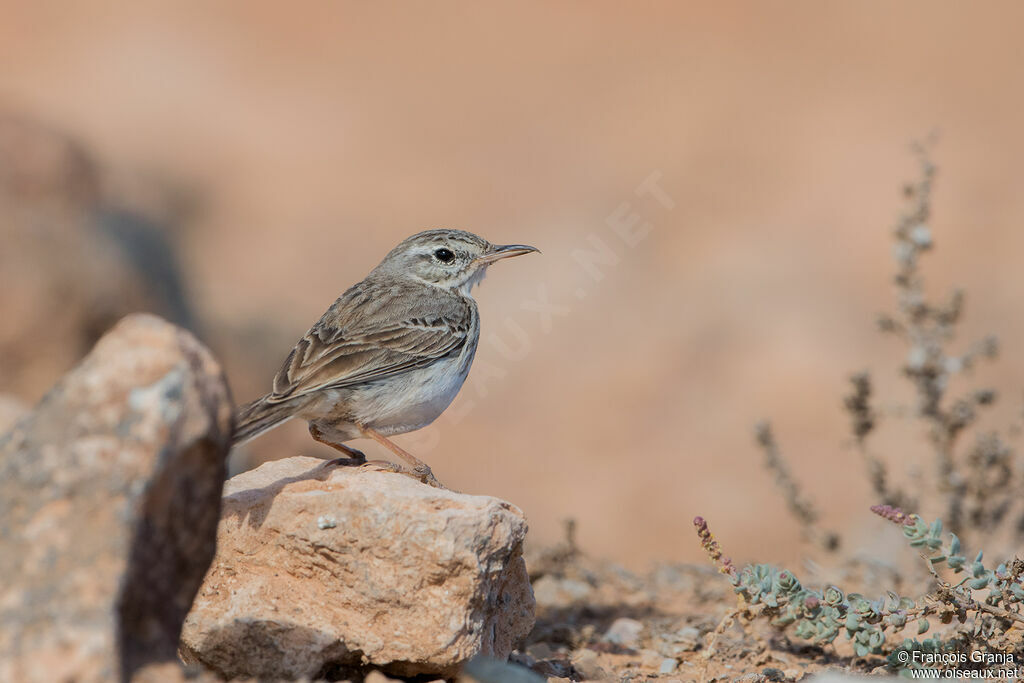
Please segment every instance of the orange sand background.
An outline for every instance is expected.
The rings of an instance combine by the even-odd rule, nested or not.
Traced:
[[[577,517],[584,549],[631,565],[700,557],[688,520],[702,513],[735,557],[771,560],[792,556],[799,536],[752,443],[752,424],[772,417],[783,448],[834,526],[868,537],[882,527],[864,510],[872,501],[854,454],[842,446],[848,432],[840,404],[848,372],[867,366],[892,377],[903,349],[873,331],[872,320],[891,303],[889,230],[900,207],[899,187],[917,172],[907,144],[937,130],[940,173],[932,225],[939,249],[926,263],[933,291],[963,284],[969,293],[964,342],[990,330],[1001,336],[1006,358],[974,376],[1003,390],[1002,422],[1019,408],[1024,376],[1024,274],[1022,4],[928,2],[511,3],[501,7],[471,3],[0,3],[0,106],[67,131],[87,144],[118,183],[154,177],[195,193],[198,209],[176,231],[191,300],[217,344],[239,401],[262,393],[293,342],[344,288],[359,279],[400,239],[426,226],[462,227],[498,242],[534,243],[545,253],[496,266],[478,293],[485,332],[473,375],[453,408],[430,429],[398,439],[424,457],[450,487],[504,497],[525,509],[537,540],[556,539],[561,518]],[[298,453],[326,455],[297,423],[254,443],[244,456],[254,461]],[[647,237],[628,247],[607,223],[632,211],[651,226]],[[572,254],[598,239],[619,262],[601,267],[599,281]],[[884,444],[910,460],[919,441],[913,427]],[[674,208],[634,190],[655,173]],[[890,380],[892,400],[908,398],[904,387]],[[244,363],[231,350],[248,347]]]

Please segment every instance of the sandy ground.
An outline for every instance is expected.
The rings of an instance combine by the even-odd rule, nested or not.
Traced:
[[[769,626],[767,618],[735,619],[739,602],[727,580],[712,567],[662,563],[645,572],[630,572],[616,564],[565,551],[571,546],[562,543],[532,554],[528,559],[538,606],[538,622],[524,647],[510,660],[554,680],[639,680],[762,683],[772,681],[794,683],[831,670],[846,674],[893,673],[882,656],[854,659],[850,644],[841,636],[831,645],[819,646]],[[841,583],[855,586],[869,592],[892,580],[892,574],[884,569],[848,562]],[[912,627],[901,635],[889,634],[895,643],[912,635]]]

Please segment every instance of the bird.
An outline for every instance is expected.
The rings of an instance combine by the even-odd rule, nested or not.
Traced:
[[[366,464],[365,454],[345,443],[358,438],[372,439],[402,459],[411,469],[380,463],[390,469],[443,488],[426,464],[387,437],[413,431],[433,423],[453,401],[468,375],[480,338],[480,317],[471,291],[484,277],[488,268],[498,261],[540,250],[525,244],[494,245],[474,233],[453,229],[434,229],[416,233],[396,245],[365,278],[345,291],[295,345],[272,382],[272,391],[240,408],[236,415],[233,445],[240,445],[293,418],[306,419],[312,438],[345,454],[345,463]]]

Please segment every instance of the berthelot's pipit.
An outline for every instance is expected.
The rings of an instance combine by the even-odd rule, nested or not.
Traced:
[[[477,305],[470,292],[495,261],[539,250],[528,245],[493,245],[473,233],[439,228],[415,234],[397,245],[366,278],[343,293],[291,351],[274,380],[272,392],[240,409],[233,443],[241,444],[295,416],[308,421],[311,437],[338,450],[355,462],[366,462],[361,452],[343,443],[356,438],[371,438],[389,449],[412,467],[411,474],[430,484],[439,485],[429,467],[386,437],[427,427],[449,406],[466,379],[478,344],[480,326]]]

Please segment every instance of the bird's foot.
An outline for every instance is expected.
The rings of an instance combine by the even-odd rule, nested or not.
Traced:
[[[366,455],[361,451],[345,444],[335,442],[325,437],[321,430],[316,425],[311,423],[309,426],[309,433],[315,441],[325,444],[338,451],[345,454],[347,457],[333,459],[327,462],[327,466],[351,466],[364,464],[366,461]]]
[[[346,446],[342,448],[336,448],[347,454],[347,457],[336,458],[328,461],[324,464],[324,467],[350,467],[361,466],[367,462],[365,454],[359,450]]]
[[[403,469],[402,473],[412,477],[425,484],[442,489],[447,489],[433,474],[431,469],[428,465],[375,430],[364,426],[359,426],[363,436],[373,439],[393,452],[408,464],[411,469]]]
[[[417,479],[421,482],[439,489],[448,489],[434,475],[430,467],[424,463],[420,462],[420,464],[413,467],[410,473],[411,476]]]
[[[386,460],[371,460],[360,464],[361,467],[376,471],[385,471],[404,475],[412,478],[422,483],[441,489],[447,489],[433,474],[429,466],[423,465],[410,468],[406,468]]]
[[[360,458],[354,457],[342,457],[340,458],[335,458],[325,462],[323,467],[359,467],[367,463],[365,457]]]

